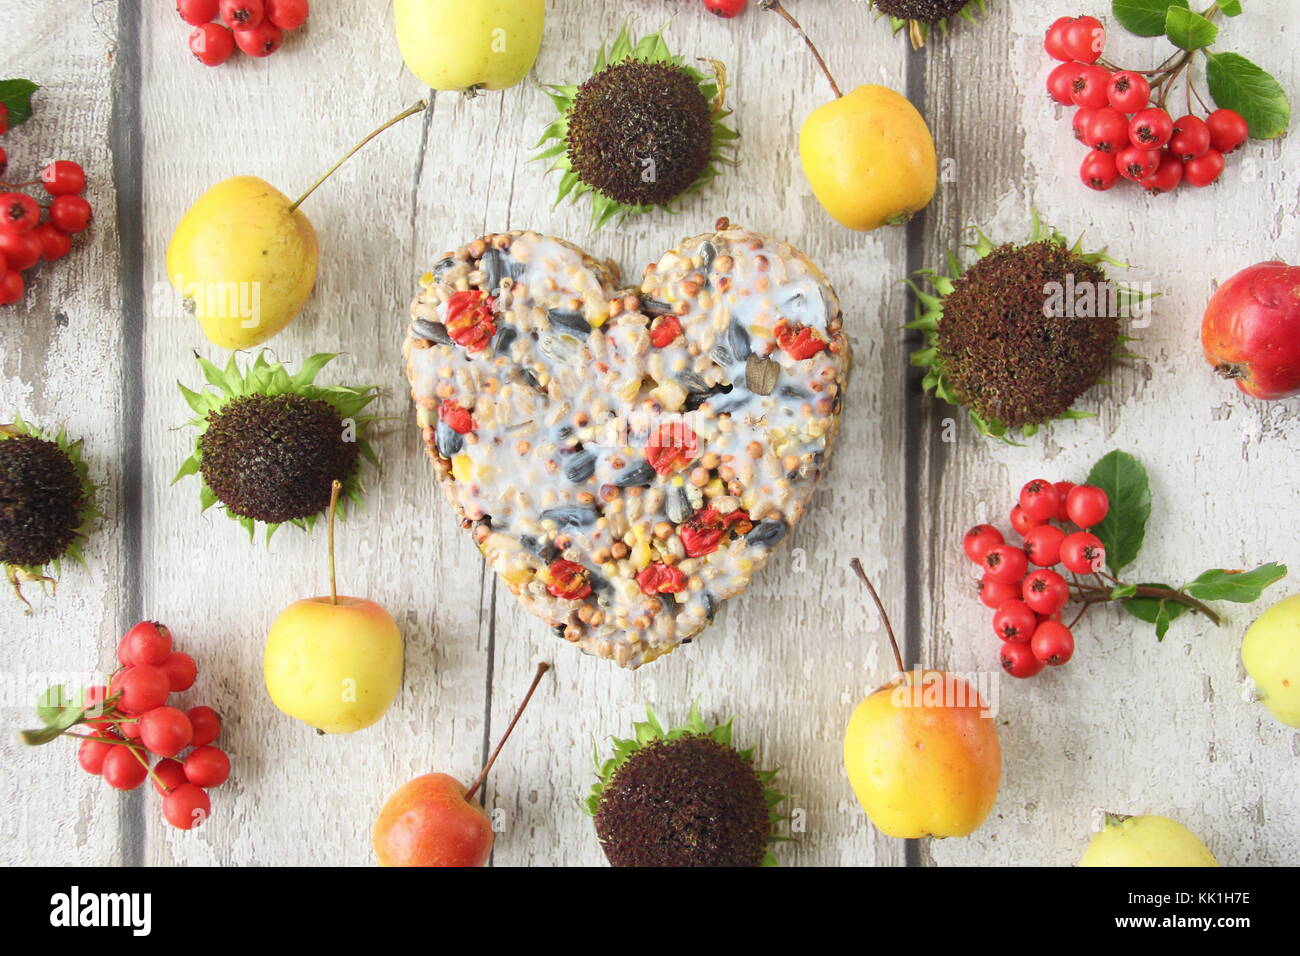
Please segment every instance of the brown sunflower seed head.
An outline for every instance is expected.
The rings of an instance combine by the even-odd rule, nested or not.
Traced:
[[[629,205],[665,204],[690,187],[706,169],[713,146],[713,123],[709,105],[695,80],[683,68],[670,64],[628,60],[612,65],[591,77],[579,88],[568,114],[568,160],[583,183],[612,200]]]
[[[233,515],[273,524],[305,518],[328,509],[333,480],[346,482],[358,468],[359,445],[345,434],[344,424],[337,410],[326,402],[290,394],[272,396],[256,394],[236,399],[209,414],[207,430],[199,437],[200,469],[205,483]]]
[[[913,20],[932,24],[956,14],[967,5],[970,0],[875,0],[874,6],[885,14],[905,20]]]
[[[1098,381],[1116,349],[1119,337],[1118,310],[1102,270],[1055,241],[1045,240],[1024,245],[1005,244],[994,249],[955,280],[953,291],[946,296],[936,334],[936,360],[956,398],[989,422],[1000,422],[1010,428],[1046,423],[1068,410],[1079,396]],[[1069,309],[1045,309],[1050,283],[1082,289],[1090,282],[1097,293],[1093,315],[1069,314]]]
[[[40,567],[61,557],[75,539],[85,503],[84,484],[76,466],[66,453],[53,442],[25,435],[0,440],[0,564],[24,567]]]

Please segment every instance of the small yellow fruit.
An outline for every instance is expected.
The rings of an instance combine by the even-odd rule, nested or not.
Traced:
[[[851,717],[844,737],[844,762],[854,792],[872,822],[886,835],[901,838],[967,836],[984,821],[995,802],[1000,782],[1001,751],[995,725],[976,691],[960,678],[938,671],[915,671],[909,673],[906,685],[896,681],[877,690],[858,704]]]
[[[402,56],[410,72],[435,90],[499,90],[517,85],[524,79],[537,59],[542,39],[545,11],[545,0],[394,0],[395,30]]]
[[[851,229],[865,231],[904,221],[928,204],[936,189],[937,163],[933,138],[922,116],[904,96],[884,86],[867,83],[811,112],[802,126],[799,147],[804,172],[818,201],[838,222]]]
[[[403,643],[397,625],[385,609],[372,601],[340,596],[336,605],[329,596],[298,601],[286,608],[270,627],[264,652],[264,681],[271,699],[280,710],[328,734],[350,733],[372,725],[381,718],[398,694],[403,668]]]
[[[318,241],[313,227],[301,210],[290,210],[291,200],[263,179],[240,175],[219,182],[201,195],[180,220],[167,248],[166,265],[169,280],[199,322],[205,335],[214,345],[233,350],[255,347],[281,331],[301,310],[315,284],[318,261]]]
[[[1104,829],[1094,834],[1078,865],[1084,867],[1216,867],[1220,865],[1204,844],[1184,826],[1166,817],[1153,815],[1126,817],[1107,814]]]
[[[1276,719],[1287,726],[1300,727],[1300,593],[1285,598],[1268,608],[1248,629],[1242,643],[1241,656],[1244,667],[1261,695],[1262,701]]]

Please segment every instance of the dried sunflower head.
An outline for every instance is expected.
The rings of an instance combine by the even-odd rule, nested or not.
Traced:
[[[959,16],[975,24],[975,11],[986,13],[987,0],[866,0],[879,13],[888,16],[895,33],[906,29],[912,47],[917,50],[924,46],[931,29],[937,29],[945,34],[951,18]]]
[[[947,271],[924,270],[920,276],[934,289],[932,294],[909,282],[917,296],[916,319],[906,327],[924,331],[927,345],[910,356],[913,365],[928,367],[922,387],[949,403],[966,407],[979,432],[1008,440],[1012,431],[1028,437],[1049,421],[1092,416],[1071,406],[1086,390],[1099,383],[1107,366],[1115,357],[1130,357],[1121,348],[1130,338],[1120,334],[1119,317],[1144,299],[1141,293],[1109,281],[1102,265],[1125,266],[1102,251],[1088,252],[1053,229],[1043,226],[1036,217],[1029,242],[996,245],[979,230],[972,248],[978,260],[965,270],[950,253]]]
[[[65,558],[84,564],[81,545],[92,519],[100,514],[94,504],[95,489],[81,454],[81,441],[71,441],[63,430],[49,435],[18,418],[13,423],[0,425],[0,564],[17,597],[32,610],[21,589],[22,584],[35,581],[53,586]]]
[[[593,220],[598,229],[611,220],[670,206],[673,201],[702,187],[716,175],[730,144],[738,135],[723,123],[731,111],[724,109],[725,69],[715,62],[711,76],[685,65],[681,56],[673,56],[659,32],[634,41],[624,29],[610,48],[600,50],[592,76],[580,85],[548,87],[549,94],[560,116],[547,127],[537,146],[553,142],[538,154],[538,159],[556,159],[554,168],[563,171],[556,201],[591,196]]]
[[[596,753],[598,779],[586,804],[606,856],[612,866],[777,866],[769,845],[781,838],[774,833],[781,819],[774,808],[787,797],[770,788],[776,771],[758,771],[753,766],[752,750],[735,750],[732,744],[731,721],[709,728],[693,706],[685,726],[665,731],[649,706],[646,721],[635,723],[633,739],[614,739],[614,756],[602,761]]]
[[[268,541],[281,524],[290,523],[309,530],[328,508],[333,480],[344,483],[338,513],[344,514],[347,500],[360,505],[363,487],[360,474],[362,458],[377,467],[379,463],[366,437],[367,427],[376,417],[359,414],[378,395],[378,386],[322,386],[314,383],[316,375],[335,355],[318,353],[307,360],[293,376],[281,364],[268,362],[264,351],[247,370],[240,369],[233,354],[224,370],[201,358],[197,359],[211,388],[200,393],[179,387],[197,417],[188,423],[199,430],[193,454],[184,462],[173,481],[198,473],[202,481],[200,496],[202,511],[220,502],[228,516],[240,522],[252,536],[258,523],[265,524]]]

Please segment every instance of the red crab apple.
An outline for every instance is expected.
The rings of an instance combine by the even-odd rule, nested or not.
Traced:
[[[1274,400],[1300,395],[1300,266],[1292,266],[1280,261],[1268,261],[1251,266],[1237,273],[1220,286],[1208,303],[1202,325],[1202,342],[1206,359],[1222,377],[1234,380],[1241,391],[1259,399]]]
[[[406,783],[389,798],[380,812],[373,831],[373,844],[378,864],[385,867],[481,867],[487,862],[493,846],[494,835],[490,817],[475,796],[550,664],[541,663],[516,713],[474,783],[467,789],[454,777],[441,773],[424,774]]]

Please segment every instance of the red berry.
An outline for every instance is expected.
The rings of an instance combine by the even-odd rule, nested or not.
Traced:
[[[1217,109],[1208,115],[1205,122],[1209,132],[1213,149],[1224,154],[1230,153],[1242,145],[1249,136],[1249,128],[1245,119],[1236,111],[1229,109]]]
[[[193,731],[188,718],[184,712],[174,707],[160,706],[145,713],[140,717],[141,742],[153,753],[166,757],[173,757],[190,744]]]
[[[119,731],[123,737],[129,740],[138,740],[141,734],[139,722],[138,718],[124,721],[117,725]]]
[[[210,799],[204,790],[191,783],[182,783],[163,798],[163,814],[168,823],[177,829],[188,830],[203,823],[210,813]]]
[[[21,300],[24,294],[25,284],[21,273],[16,270],[0,271],[0,306],[11,305]],[[0,259],[5,258],[0,254]]]
[[[161,668],[166,674],[171,692],[180,692],[188,689],[194,684],[197,674],[197,666],[193,658],[186,654],[178,652],[171,652],[162,663]]]
[[[1057,666],[1064,664],[1072,657],[1075,645],[1071,631],[1060,623],[1049,621],[1039,624],[1032,637],[1030,647],[1034,657],[1043,664]]]
[[[218,0],[176,0],[177,11],[182,20],[191,25],[199,26],[207,23],[217,18],[219,5]]]
[[[1063,577],[1054,570],[1041,568],[1028,573],[1022,584],[1022,596],[1025,603],[1036,613],[1049,616],[1061,610],[1069,600],[1069,586]]]
[[[279,49],[283,40],[283,31],[269,21],[264,21],[252,28],[235,27],[233,31],[236,45],[247,55],[257,58],[269,56]]]
[[[118,745],[111,744],[103,741],[113,738],[109,734],[99,731],[95,731],[90,735],[90,739],[83,740],[78,749],[78,762],[82,769],[89,773],[97,775],[102,773],[104,761],[109,751]]]
[[[1100,111],[1093,109],[1084,107],[1076,110],[1075,114],[1072,121],[1072,127],[1075,138],[1080,142],[1086,143],[1087,128],[1092,119]]]
[[[1138,183],[1149,193],[1155,195],[1173,191],[1181,182],[1184,174],[1183,163],[1169,149],[1161,150],[1160,161],[1156,171]]]
[[[1110,72],[1103,67],[1092,64],[1086,64],[1078,67],[1070,86],[1070,94],[1071,102],[1078,106],[1096,109],[1100,109],[1108,106],[1107,86],[1111,76]]]
[[[1093,111],[1084,132],[1084,142],[1093,149],[1113,154],[1129,146],[1129,120],[1125,115],[1111,107],[1107,106]]]
[[[2,147],[0,147],[0,179],[3,179],[8,167],[8,160],[7,151]]]
[[[995,581],[1016,582],[1023,578],[1027,570],[1028,562],[1024,551],[1020,548],[1005,544],[993,547],[986,554],[983,561],[987,576]]]
[[[1132,117],[1129,127],[1129,138],[1133,146],[1152,150],[1164,147],[1173,135],[1174,127],[1173,121],[1165,110],[1160,108],[1148,108],[1140,111]]]
[[[1064,28],[1062,41],[1064,50],[1071,59],[1087,64],[1093,64],[1098,60],[1104,50],[1106,35],[1104,26],[1097,18],[1090,16],[1080,16]]]
[[[1107,88],[1108,104],[1117,111],[1124,114],[1133,114],[1147,106],[1150,100],[1150,84],[1143,75],[1133,71],[1121,70],[1112,75]]]
[[[233,34],[227,27],[217,23],[205,23],[197,27],[190,35],[188,42],[190,51],[200,62],[207,66],[217,66],[227,61],[233,53],[235,45]]]
[[[9,116],[7,107],[2,103],[0,103],[0,135],[5,134],[8,130],[8,122]]]
[[[1214,183],[1222,173],[1226,165],[1222,153],[1212,147],[1203,154],[1184,163],[1184,178],[1188,184],[1199,188],[1208,186]]]
[[[52,224],[66,233],[77,233],[83,231],[89,224],[93,216],[91,204],[80,195],[59,195],[54,198],[49,208],[49,219]]]
[[[40,220],[40,208],[36,201],[26,194],[15,192],[0,193],[0,231],[11,232],[22,232],[32,230]]]
[[[1051,58],[1062,61],[1068,61],[1072,59],[1065,47],[1064,40],[1065,29],[1072,23],[1074,18],[1066,16],[1059,18],[1053,22],[1046,32],[1044,42],[1044,49]]]
[[[110,686],[111,694],[121,694],[117,707],[125,713],[135,715],[142,714],[164,704],[170,691],[170,687],[167,672],[159,667],[151,665],[135,665],[120,671],[113,679]]]
[[[1069,106],[1073,104],[1071,93],[1073,83],[1082,65],[1074,62],[1067,62],[1059,65],[1050,72],[1047,79],[1047,89],[1052,99],[1061,104]]]
[[[1054,484],[1046,479],[1034,479],[1024,485],[1019,494],[1019,506],[1039,523],[1056,519],[1059,513],[1060,505],[1059,497]]]
[[[1038,623],[1035,613],[1023,600],[1011,599],[1001,604],[993,616],[993,628],[998,637],[1005,641],[1029,641]]]
[[[1105,550],[1102,541],[1090,532],[1080,531],[1069,535],[1061,542],[1060,549],[1061,563],[1070,571],[1076,574],[1090,574],[1101,570],[1105,563]]]
[[[181,785],[189,782],[186,777],[182,762],[168,756],[157,761],[153,768],[153,786],[158,793],[164,796]]]
[[[984,557],[991,548],[1003,544],[1005,540],[1000,531],[988,524],[981,524],[972,527],[965,534],[963,538],[963,548],[968,558],[978,564],[982,564]]]
[[[1065,513],[1069,520],[1079,527],[1086,529],[1094,526],[1104,520],[1109,510],[1109,500],[1105,491],[1097,486],[1079,485],[1069,491],[1065,504]]]
[[[228,779],[231,767],[230,759],[221,749],[211,746],[203,746],[195,749],[185,758],[184,767],[185,775],[189,782],[204,788],[219,786]]]
[[[306,21],[309,15],[309,0],[265,0],[265,16],[273,24],[283,30],[288,31],[301,27]]]
[[[1188,160],[1204,154],[1211,147],[1211,138],[1209,129],[1205,122],[1198,117],[1191,115],[1185,115],[1174,122],[1174,132],[1168,145],[1171,152],[1181,160]]]
[[[1014,505],[1009,516],[1010,523],[1015,531],[1023,537],[1026,534],[1033,528],[1042,523],[1033,517],[1020,505]]]
[[[1084,184],[1095,190],[1100,191],[1109,190],[1117,183],[1120,177],[1113,154],[1092,149],[1085,157],[1080,168],[1080,176]]]
[[[256,27],[263,22],[265,9],[263,0],[219,0],[219,13],[222,20],[232,29],[243,28],[247,29]]]
[[[1032,529],[1025,535],[1024,550],[1032,563],[1041,567],[1051,567],[1060,562],[1060,546],[1066,535],[1064,531],[1054,525],[1044,524]]]
[[[45,189],[50,195],[80,194],[85,189],[85,173],[80,165],[71,161],[59,160],[48,164],[42,169],[40,178]]]
[[[40,239],[42,246],[41,258],[48,262],[56,261],[70,253],[72,242],[70,236],[50,223],[46,222],[38,225],[32,232]]]
[[[1061,504],[1062,512],[1064,512],[1064,506],[1069,493],[1074,487],[1076,487],[1074,483],[1067,481],[1060,481],[1055,483]]]
[[[35,230],[12,231],[0,228],[0,253],[11,270],[20,271],[28,269],[39,261],[44,250],[44,244],[41,237]]]
[[[1044,665],[1034,655],[1029,643],[1017,642],[1006,642],[1001,646],[999,661],[1002,668],[1011,676],[1018,678],[1026,678],[1034,676],[1041,671]]]
[[[740,14],[746,8],[746,0],[704,0],[704,6],[711,13],[724,18],[732,18]]]
[[[172,650],[172,638],[168,629],[162,624],[152,621],[143,621],[134,626],[124,635],[119,644],[117,654],[119,662],[126,665],[146,664],[158,666],[162,665]]]
[[[220,733],[221,725],[220,717],[213,708],[206,706],[198,706],[188,710],[187,715],[192,725],[193,733],[191,743],[195,748],[208,744],[217,739]]]
[[[108,688],[102,684],[84,688],[81,702],[86,715],[90,718],[86,722],[89,726],[106,729],[112,726],[110,720],[94,718],[101,718],[105,713],[104,701],[108,695]]]
[[[1115,156],[1116,167],[1120,175],[1127,179],[1138,182],[1152,174],[1158,166],[1160,155],[1159,151],[1130,146],[1119,151]]]
[[[148,771],[142,757],[127,745],[110,745],[110,750],[104,755],[101,772],[105,783],[116,789],[124,791],[134,790],[146,779]]]
[[[978,589],[979,598],[984,605],[995,610],[1007,601],[1020,598],[1021,589],[1018,581],[1001,581],[993,580],[987,574],[981,579]]]

